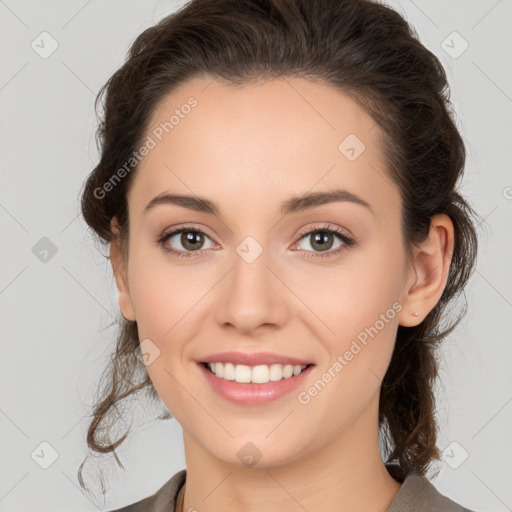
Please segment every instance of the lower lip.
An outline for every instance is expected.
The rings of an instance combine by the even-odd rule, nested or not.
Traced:
[[[286,379],[282,379],[278,381],[270,381],[264,384],[248,383],[239,383],[233,380],[227,380],[218,377],[214,374],[201,363],[198,363],[199,368],[214,391],[226,399],[237,404],[252,405],[265,404],[274,401],[287,394],[299,387],[309,375],[312,370],[314,365],[310,365],[299,374]]]

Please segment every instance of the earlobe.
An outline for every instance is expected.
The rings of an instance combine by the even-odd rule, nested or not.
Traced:
[[[399,316],[399,325],[410,327],[418,325],[436,305],[441,297],[446,285],[454,247],[454,230],[452,220],[445,214],[439,214],[432,217],[429,233],[425,241],[421,243],[419,247],[414,247],[414,254],[404,299],[402,303],[404,307]]]
[[[130,321],[135,321],[135,314],[128,284],[126,265],[122,254],[121,245],[119,236],[120,232],[116,217],[111,220],[111,229],[113,236],[110,245],[110,259],[119,295],[118,300],[122,315],[126,319]]]

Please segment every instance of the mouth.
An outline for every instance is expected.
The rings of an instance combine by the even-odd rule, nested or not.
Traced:
[[[300,365],[282,364],[263,364],[250,366],[241,364],[214,362],[199,362],[209,373],[225,381],[232,381],[237,383],[254,384],[266,384],[270,382],[276,382],[291,379],[306,372],[314,365],[313,363]]]
[[[227,362],[223,363],[217,362],[206,362],[196,362],[197,366],[204,378],[206,383],[213,392],[222,398],[239,406],[262,406],[278,400],[292,399],[293,391],[301,386],[305,386],[307,381],[314,371],[315,364],[305,364],[297,365],[272,363],[268,365],[260,364],[252,366]]]

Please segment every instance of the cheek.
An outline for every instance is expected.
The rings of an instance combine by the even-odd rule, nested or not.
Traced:
[[[397,299],[399,287],[393,272],[401,273],[399,268],[391,269],[386,258],[381,260],[372,259],[368,266],[359,261],[360,266],[347,268],[329,280],[327,290],[320,294],[317,288],[312,297],[311,309],[322,303],[322,319],[332,332],[327,331],[323,326],[317,327],[316,333],[324,332],[321,339],[328,356],[323,358],[319,373],[320,384],[314,388],[326,390],[315,396],[315,390],[304,389],[305,399],[311,399],[312,407],[309,411],[315,410],[322,421],[331,422],[336,425],[349,424],[379,392],[381,384],[390,363],[395,343],[398,321],[398,314],[402,307]],[[326,418],[323,411],[330,411]],[[331,407],[335,403],[337,407]]]
[[[148,251],[134,251],[130,258],[130,273],[129,277],[131,297],[135,310],[139,328],[149,337],[154,336],[159,339],[168,334],[180,320],[188,315],[201,298],[213,284],[213,277],[201,276],[189,266],[185,265],[181,266],[169,261],[170,256],[159,254],[156,250]]]
[[[398,323],[398,315],[402,307],[399,301],[403,284],[405,255],[401,251],[399,244],[384,244],[383,240],[354,254],[338,266],[328,270],[318,268],[305,279],[302,292],[310,299],[309,306],[330,329],[317,328],[316,332],[324,332],[322,339],[328,354],[328,361],[324,370],[338,375],[331,390],[349,409],[357,409],[379,390],[381,381],[387,371],[394,347]],[[352,390],[358,388],[360,404],[354,403]],[[328,393],[324,397],[326,407],[334,397]]]
[[[196,335],[198,323],[194,317],[194,306],[205,292],[199,288],[199,280],[190,278],[190,267],[179,267],[169,262],[155,251],[138,249],[130,254],[129,273],[130,291],[136,315],[139,339],[148,345],[140,346],[151,353],[151,362],[145,367],[157,393],[171,414],[181,422],[187,419],[180,416],[180,411],[187,410],[187,396],[180,384],[186,380],[181,367],[187,352],[187,340]]]
[[[325,339],[330,338],[344,340],[357,336],[359,332],[372,325],[384,314],[396,323],[395,315],[400,307],[398,301],[402,294],[404,278],[404,255],[392,245],[385,246],[376,242],[373,246],[355,251],[337,263],[329,266],[309,264],[308,269],[301,269],[299,278],[291,274],[298,269],[287,270],[286,280],[294,283],[294,289],[299,297],[304,297],[304,304],[315,314],[310,316],[322,322],[327,329]]]

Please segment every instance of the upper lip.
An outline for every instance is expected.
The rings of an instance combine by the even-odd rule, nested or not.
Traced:
[[[289,364],[294,365],[307,365],[312,363],[303,359],[288,356],[275,353],[265,352],[253,353],[233,352],[227,352],[212,354],[200,359],[199,362],[206,363],[212,363],[217,362],[239,364],[250,366],[262,365],[281,364],[285,365]]]

